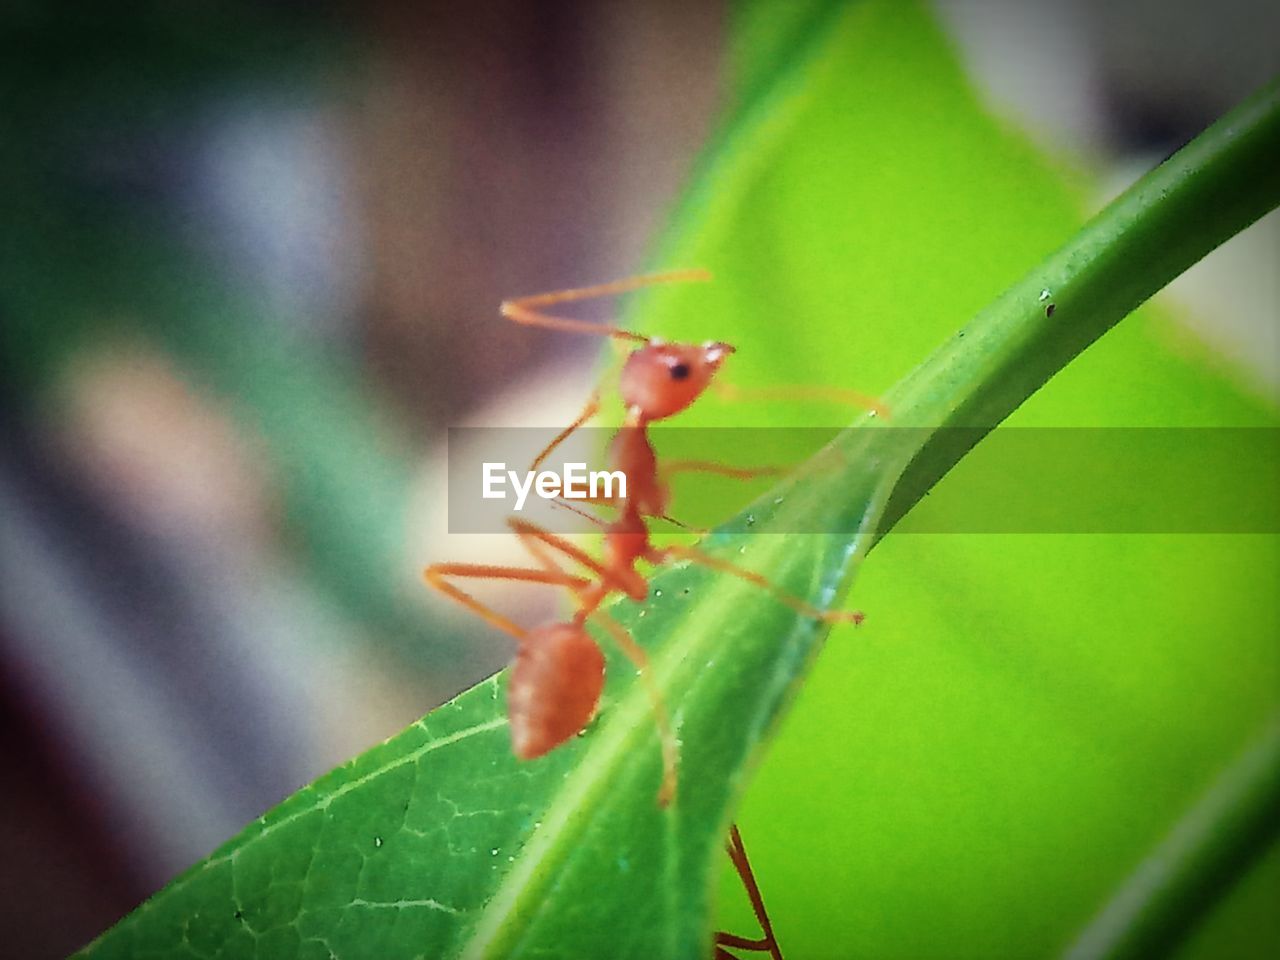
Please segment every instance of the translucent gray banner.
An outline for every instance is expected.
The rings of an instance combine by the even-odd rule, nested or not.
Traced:
[[[1096,533],[1259,534],[1280,532],[1280,430],[1269,428],[999,428],[983,437],[978,431],[950,430],[932,440],[976,447],[892,529],[894,533]],[[462,428],[449,430],[448,515],[450,533],[506,533],[510,516],[521,517],[555,532],[578,533],[594,530],[617,514],[614,507],[590,500],[617,498],[630,478],[613,473],[607,454],[612,431],[596,428],[578,430],[538,467],[542,477],[528,473],[533,460],[558,436],[554,429]],[[654,428],[651,436],[661,470],[672,491],[670,514],[676,520],[698,530],[713,527],[767,492],[786,473],[833,438],[839,428]],[[832,533],[832,529],[792,530],[770,527],[767,533]],[[655,529],[673,529],[655,520]]]

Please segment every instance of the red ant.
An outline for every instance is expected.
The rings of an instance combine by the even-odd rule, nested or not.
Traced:
[[[666,517],[669,495],[647,432],[648,425],[685,410],[707,389],[724,359],[735,351],[730,344],[711,341],[702,344],[672,343],[607,326],[540,313],[534,307],[605,296],[657,283],[710,279],[704,271],[685,271],[637,277],[614,283],[536,295],[502,303],[501,314],[517,322],[557,330],[598,334],[642,344],[625,359],[619,388],[627,413],[610,449],[611,468],[626,474],[628,493],[615,520],[604,525],[604,559],[599,561],[565,539],[517,517],[507,522],[540,567],[535,569],[464,563],[436,563],[424,570],[425,581],[516,639],[519,646],[508,694],[514,752],[523,760],[540,756],[581,731],[593,716],[603,682],[603,656],[584,626],[592,618],[613,634],[623,652],[647,675],[645,654],[600,607],[611,594],[621,593],[640,603],[648,597],[649,579],[636,568],[640,559],[656,567],[675,559],[689,560],[755,584],[804,615],[829,622],[862,622],[860,612],[823,611],[780,590],[763,576],[687,546],[654,547],[645,516]],[[573,592],[579,606],[571,620],[526,630],[450,583],[450,578],[530,581],[565,587]],[[674,741],[664,720],[659,720],[664,746],[664,780],[658,797],[664,806],[674,797],[676,782]],[[536,469],[554,448],[599,410],[595,395],[579,417],[543,450],[530,469]],[[566,572],[551,554],[554,550],[593,574],[591,579]],[[682,464],[683,468],[746,473],[699,462]]]
[[[515,638],[519,645],[507,693],[514,754],[523,760],[541,756],[583,730],[596,712],[604,681],[604,655],[585,627],[589,619],[604,627],[636,667],[650,699],[662,746],[663,776],[657,802],[666,807],[676,794],[678,751],[660,695],[649,673],[643,649],[600,607],[611,594],[621,593],[640,603],[648,597],[649,579],[636,568],[639,560],[658,567],[674,559],[685,559],[758,585],[803,615],[830,622],[861,623],[861,613],[823,611],[782,591],[761,575],[686,546],[654,547],[645,517],[666,517],[669,497],[647,430],[648,425],[683,411],[706,391],[733,346],[723,342],[671,343],[616,328],[540,313],[539,307],[615,294],[655,283],[710,279],[700,270],[637,277],[615,283],[530,296],[502,303],[501,313],[515,322],[563,331],[590,333],[641,344],[624,361],[619,388],[627,415],[610,448],[610,466],[627,476],[628,497],[614,504],[620,511],[611,523],[591,518],[604,527],[604,558],[599,561],[563,538],[515,517],[507,523],[538,564],[536,569],[465,563],[434,563],[423,572],[427,583]],[[578,606],[571,619],[526,630],[449,582],[450,578],[510,580],[543,583],[570,589]],[[716,940],[717,957],[730,957],[724,946],[766,951],[781,958],[737,829],[732,829],[728,851],[745,884],[766,937],[756,942],[721,933]],[[579,417],[544,449],[530,469],[536,469],[555,447],[598,412],[598,394],[594,394]],[[707,470],[743,476],[756,473],[699,462],[668,465],[668,475],[675,469]],[[590,572],[590,577],[569,573],[557,562],[555,552]]]
[[[626,416],[610,447],[611,468],[627,475],[631,501],[639,515],[668,519],[669,489],[664,479],[679,471],[712,472],[744,479],[779,471],[771,467],[743,469],[706,461],[680,461],[668,463],[661,474],[647,431],[648,425],[684,411],[709,388],[735,399],[780,397],[821,399],[858,406],[887,417],[888,409],[876,398],[844,388],[812,386],[746,390],[713,380],[723,360],[736,351],[732,344],[709,340],[700,345],[667,341],[592,322],[544,314],[533,308],[567,302],[598,298],[661,283],[711,280],[710,274],[698,269],[639,276],[611,283],[529,296],[501,303],[501,314],[517,323],[568,332],[586,333],[643,344],[628,355],[621,370],[619,389]],[[549,443],[529,468],[536,471],[553,450],[599,411],[598,391],[591,396],[579,416]]]

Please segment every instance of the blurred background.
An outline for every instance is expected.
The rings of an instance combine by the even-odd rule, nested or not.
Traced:
[[[6,770],[0,810],[0,940],[12,956],[58,956],[83,943],[269,806],[506,663],[507,641],[426,595],[417,573],[429,560],[502,559],[512,549],[502,537],[449,537],[442,517],[446,428],[463,424],[563,426],[575,416],[598,375],[599,343],[515,327],[497,317],[499,299],[635,273],[732,93],[724,55],[733,6],[685,0],[367,4],[189,2],[102,8],[9,2],[0,16],[0,694]],[[1098,174],[1100,204],[1277,71],[1280,8],[1251,0],[1183,4],[974,0],[936,6],[985,100],[1052,153]],[[1175,284],[1200,335],[1272,404],[1280,384],[1274,213]],[[553,597],[505,592],[507,605],[532,622],[553,610]]]

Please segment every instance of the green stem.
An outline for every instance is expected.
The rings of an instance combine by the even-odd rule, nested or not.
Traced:
[[[894,411],[893,426],[960,427],[972,429],[935,431],[919,450],[894,489],[880,530],[887,531],[984,435],[1090,344],[1207,253],[1280,204],[1280,81],[1272,81],[1117,198],[1059,250],[993,302],[898,385],[886,399]]]
[[[1059,370],[1133,310],[1214,248],[1280,204],[1280,82],[1273,81],[1131,187],[1060,249],[992,303],[899,384],[887,399],[894,412],[894,425],[920,427],[923,440],[893,489],[879,531],[888,531],[968,450]],[[1280,831],[1280,722],[1189,811],[1168,838],[1141,866],[1072,947],[1072,958],[1149,956],[1172,948],[1203,918]],[[867,431],[849,430],[842,442],[847,451],[867,447]]]
[[[1141,863],[1065,954],[1067,960],[1114,960],[1167,955],[1253,865],[1280,833],[1280,716],[1273,716],[1262,737],[1228,768],[1172,829],[1163,842]]]

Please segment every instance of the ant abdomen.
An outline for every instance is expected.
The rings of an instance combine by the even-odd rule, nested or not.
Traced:
[[[594,716],[604,684],[605,661],[601,649],[581,625],[570,622],[549,624],[531,630],[519,646],[507,694],[513,748],[517,757],[526,760],[541,756],[582,731]]]

